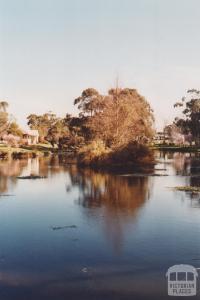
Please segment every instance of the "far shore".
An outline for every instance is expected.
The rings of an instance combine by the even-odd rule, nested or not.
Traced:
[[[194,146],[190,145],[192,146],[186,145],[171,145],[159,144],[161,145],[156,145],[150,146],[150,149],[155,150],[159,150],[175,152],[179,151],[180,152],[200,152],[200,146]]]
[[[34,145],[14,147],[5,145],[0,145],[0,158],[6,157],[7,155],[18,156],[29,155],[34,157],[35,156],[39,156],[48,155],[52,153],[66,154],[69,153],[74,153],[76,152],[69,149],[70,150],[60,150],[57,148],[53,147],[49,144],[38,144]],[[182,152],[200,152],[200,148],[199,146],[177,145],[167,145],[163,144],[161,145],[151,145],[150,144],[149,149],[154,150],[160,150],[164,151],[177,152],[177,151]]]
[[[49,144],[37,144],[35,145],[14,147],[5,145],[0,145],[0,158],[6,158],[10,156],[14,158],[24,158],[28,157],[45,156],[49,155],[52,153],[71,153],[71,151],[65,151],[61,150],[61,152],[58,148],[54,148]]]
[[[114,172],[132,172],[133,169],[147,172],[153,169],[155,164],[155,160],[151,158],[138,161],[130,161],[127,157],[126,161],[119,159],[118,162],[110,160],[100,160],[99,162],[93,161],[86,163],[82,163],[79,159],[79,154],[77,151],[70,149],[61,150],[53,147],[49,144],[38,144],[34,145],[15,147],[4,145],[0,145],[0,159],[5,160],[10,158],[15,159],[23,159],[39,157],[43,157],[55,154],[65,157],[66,164],[76,164],[80,167],[87,168],[91,168],[99,171]],[[195,153],[200,152],[200,147],[195,146],[171,145],[152,145],[146,148],[149,148],[150,152],[157,150],[169,152],[182,152]]]

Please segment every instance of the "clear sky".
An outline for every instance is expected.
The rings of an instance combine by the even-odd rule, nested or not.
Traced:
[[[81,91],[88,87],[94,87],[103,93],[113,86],[117,76],[122,87],[129,87],[136,88],[151,104],[155,112],[158,127],[161,127],[163,123],[172,120],[174,113],[173,103],[184,95],[187,88],[200,88],[200,0],[194,0],[0,0],[0,98],[9,102],[11,111],[17,118],[19,123],[24,126],[28,114],[32,112],[43,113],[51,110],[63,117],[66,112],[75,113],[72,100],[80,95]]]

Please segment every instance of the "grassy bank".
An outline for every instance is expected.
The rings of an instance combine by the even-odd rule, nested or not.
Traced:
[[[41,151],[41,149],[30,147],[13,147],[5,145],[0,145],[0,158],[4,158],[5,159],[9,157],[17,158],[30,157],[34,157],[44,155],[44,151]]]
[[[5,159],[9,157],[18,158],[23,158],[41,156],[47,156],[54,153],[64,155],[70,156],[74,155],[73,151],[67,150],[61,150],[57,148],[53,148],[50,144],[39,144],[35,145],[30,145],[18,147],[13,147],[6,145],[0,145],[0,157],[1,159]]]

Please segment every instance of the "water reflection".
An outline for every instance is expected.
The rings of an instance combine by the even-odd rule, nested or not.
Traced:
[[[176,172],[176,175],[187,176],[190,178],[189,183],[190,186],[196,186],[200,187],[200,155],[192,153],[177,153],[173,155],[173,162],[172,166],[173,166]]]
[[[80,193],[78,200],[78,203],[84,207],[91,208],[101,207],[103,206],[108,209],[110,214],[116,215],[117,212],[123,213],[128,216],[129,215],[133,215],[137,210],[137,208],[144,204],[144,202],[149,196],[149,192],[148,177],[126,177],[122,176],[106,174],[93,171],[89,169],[79,169],[77,172],[77,168],[74,166],[69,169],[69,172],[72,186],[78,186]]]
[[[187,196],[184,192],[175,192],[167,187],[190,185],[199,185],[199,156],[178,153],[156,153],[159,160],[155,168],[156,176],[122,176],[101,173],[86,169],[79,169],[74,165],[67,164],[66,158],[54,155],[49,157],[21,160],[0,161],[0,171],[1,193],[16,194],[11,200],[2,197],[0,203],[0,298],[8,300],[37,299],[112,299],[168,299],[165,278],[165,272],[169,266],[182,263],[198,266],[200,243],[199,235],[200,225],[199,213],[200,203],[199,199],[193,197],[191,193]],[[43,180],[16,180],[17,175],[39,175],[49,177]],[[59,230],[52,230],[52,226],[76,225],[76,229],[66,228]],[[19,183],[12,193],[11,184],[15,184]],[[160,172],[170,176],[158,176]]]
[[[174,174],[173,175],[186,177],[185,178],[185,186],[198,187],[200,187],[200,153],[187,153],[175,152],[177,153],[171,152],[157,152],[157,157],[163,164],[163,165],[169,169],[169,165],[171,166],[174,172]],[[200,193],[198,192],[192,191],[190,192],[186,192],[187,198],[191,199],[192,200],[197,200],[192,202],[191,201],[191,206],[194,207],[200,207]]]
[[[5,160],[0,160],[0,193],[5,194],[9,189],[14,187],[17,183],[17,176],[25,176],[36,175],[48,177],[50,176],[54,176],[57,174],[67,170],[67,168],[65,165],[65,158],[57,155],[53,155],[48,157],[40,157],[24,159],[15,159],[9,158]]]
[[[120,252],[123,242],[124,230],[127,230],[127,226],[129,222],[133,224],[136,220],[137,214],[139,210],[150,196],[150,178],[146,177],[126,177],[117,175],[113,175],[96,172],[89,169],[78,169],[74,166],[69,169],[69,173],[72,184],[68,184],[66,188],[68,192],[74,187],[78,187],[79,191],[79,196],[75,201],[84,208],[83,212],[89,217],[98,220],[99,218],[103,218],[103,227],[108,240],[111,242],[115,251]]]
[[[0,163],[0,193],[5,193],[8,191],[9,187],[9,185],[14,186],[12,185],[16,185],[17,182],[16,177],[20,175],[25,168],[27,167],[28,161],[29,160],[17,160],[9,159],[7,160],[2,160]]]
[[[175,175],[188,176],[193,176],[197,175],[200,176],[200,153],[194,153],[168,152],[156,152],[156,155],[157,159],[161,160],[166,165],[170,164],[173,168],[175,172]]]

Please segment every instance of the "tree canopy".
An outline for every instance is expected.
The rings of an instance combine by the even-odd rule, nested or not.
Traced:
[[[193,137],[197,144],[199,144],[200,142],[200,91],[195,89],[190,89],[189,91],[188,89],[186,96],[182,98],[179,102],[175,103],[174,107],[177,107],[182,108],[182,115],[180,118],[176,118],[175,121],[176,125],[180,128],[181,128],[182,132],[187,134],[191,133]]]
[[[110,89],[106,95],[100,95],[95,89],[88,89],[83,91],[81,96],[74,101],[75,105],[77,104],[80,111],[80,116],[85,116],[85,125],[90,131],[90,139],[101,139],[107,146],[112,147],[123,145],[133,141],[142,142],[149,138],[153,135],[153,127],[154,121],[153,112],[148,102],[134,89],[127,89],[113,88],[115,89]]]

